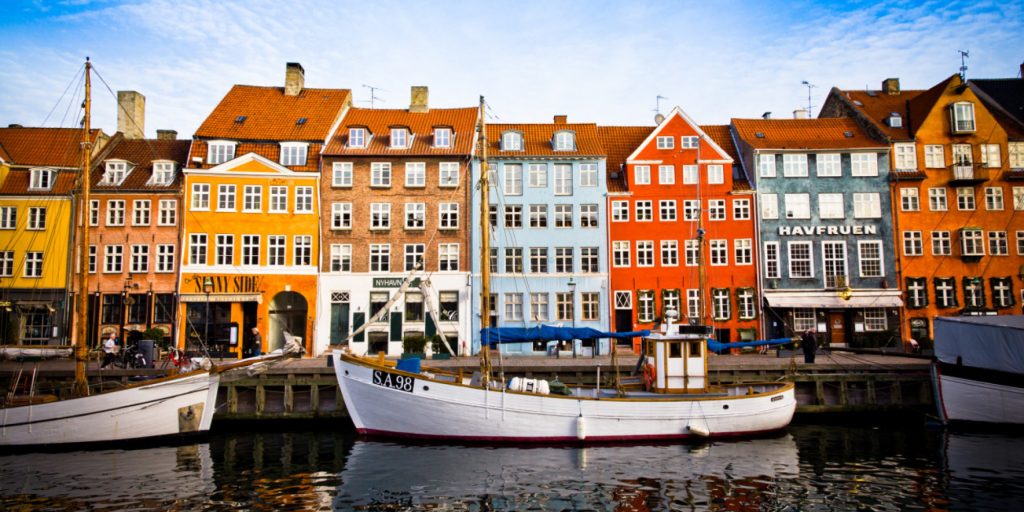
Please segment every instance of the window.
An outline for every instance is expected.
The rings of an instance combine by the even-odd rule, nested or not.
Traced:
[[[423,269],[425,265],[424,260],[425,244],[404,244],[404,268],[407,273],[418,268]]]
[[[798,242],[788,242],[789,258],[789,277],[794,278],[814,278],[813,265],[813,258],[811,250],[811,242],[807,241],[802,241]]]
[[[131,254],[130,273],[148,273],[149,269],[149,245],[132,245]]]
[[[935,278],[935,284],[936,306],[943,308],[951,308],[959,306],[956,296],[956,291],[955,280],[952,278]]]
[[[653,322],[655,317],[655,306],[654,291],[650,290],[640,290],[638,293],[638,322]]]
[[[409,322],[423,322],[424,318],[423,298],[423,294],[418,292],[407,292],[404,297],[405,301],[404,321]]]
[[[725,289],[712,289],[713,310],[714,318],[716,320],[728,320],[731,316],[731,304],[729,290]]]
[[[661,243],[661,265],[671,267],[678,266],[678,242],[675,240],[663,240]]]
[[[13,276],[14,260],[14,251],[2,251],[0,254],[0,276],[5,277],[9,277]]]
[[[574,249],[571,247],[555,247],[555,273],[572,273],[574,270]]]
[[[243,212],[262,212],[262,186],[254,185],[245,185],[243,189]]]
[[[687,316],[691,319],[696,320],[701,316],[702,300],[699,290],[695,289],[687,289]]]
[[[350,162],[334,162],[332,165],[332,187],[352,187],[353,181],[353,164]]]
[[[1016,236],[1017,256],[1024,256],[1024,231],[1016,231]]]
[[[958,209],[962,211],[972,211],[976,209],[975,200],[975,193],[973,188],[969,187],[958,187],[956,189]]]
[[[998,144],[980,144],[981,160],[983,167],[996,168],[1001,167],[1001,162],[1000,149]]]
[[[441,321],[459,321],[459,291],[441,291],[438,293],[439,301],[439,315]],[[496,296],[491,294],[491,308],[493,309]],[[457,338],[457,336],[446,334],[449,339]]]
[[[286,166],[303,166],[307,164],[308,143],[293,143],[281,143],[281,165]]]
[[[676,210],[676,200],[659,200],[659,219],[664,222],[669,221],[676,221],[677,217]]]
[[[207,162],[214,165],[223,163],[233,159],[235,155],[235,143],[226,141],[210,141],[208,144],[208,149]]]
[[[556,204],[554,208],[555,228],[573,228],[573,204]]]
[[[599,272],[599,247],[581,247],[581,265],[580,272],[585,273],[595,273]]]
[[[567,293],[561,292],[556,294],[556,320],[561,321],[572,321],[574,318],[574,293]]]
[[[107,245],[105,248],[105,260],[104,273],[121,273],[123,269],[123,246],[117,245]],[[196,258],[200,264],[205,264],[205,235],[202,235],[201,245],[197,247],[201,250],[201,258]]]
[[[352,254],[352,246],[349,244],[332,244],[330,250],[330,270],[333,272],[351,272]]]
[[[810,207],[809,194],[804,193],[802,194],[785,194],[784,197],[787,219],[810,219]]]
[[[909,187],[900,187],[901,207],[902,211],[919,211],[920,208],[919,203],[919,191],[917,188]]]
[[[597,187],[598,183],[598,165],[594,163],[584,163],[579,165],[580,175],[580,186],[585,187]]]
[[[613,241],[613,267],[630,267],[630,241]]]
[[[659,173],[659,184],[666,185],[670,185],[675,183],[674,165],[658,165]]]
[[[737,306],[739,317],[742,321],[756,318],[756,312],[754,300],[754,291],[750,287],[736,290],[737,302]]]
[[[630,291],[621,291],[617,290],[614,292],[615,296],[615,309],[619,310],[623,309],[630,310],[632,309],[632,295]]]
[[[629,220],[629,206],[628,201],[612,201],[612,222],[625,222]],[[1024,190],[1023,186],[1021,190]]]
[[[127,163],[123,161],[110,161],[106,163],[106,169],[100,182],[100,184],[107,185],[120,185],[126,176]]]
[[[55,171],[51,169],[32,169],[30,172],[30,183],[29,188],[35,190],[48,190],[52,188],[54,180]]]
[[[434,129],[434,138],[433,136],[434,147],[439,148],[447,148],[451,146],[451,128],[445,127],[439,127]]]
[[[458,229],[459,225],[459,203],[439,203],[439,229]]]
[[[101,323],[112,324],[119,323],[123,309],[122,308],[121,294],[103,294],[102,300]]]
[[[876,153],[851,153],[851,175],[855,177],[871,177],[878,176],[877,157]]]
[[[980,277],[964,277],[963,281],[965,304],[965,308],[979,309],[985,307],[985,298],[983,282]]]
[[[548,249],[545,247],[532,247],[530,250],[530,273],[548,273]]]
[[[528,167],[528,186],[531,188],[547,188],[547,164],[543,163],[531,163]]]
[[[547,219],[547,205],[529,205],[529,227],[534,228],[546,228],[548,224]]]
[[[286,237],[282,235],[268,235],[268,266],[284,266],[286,263],[285,259],[286,251]]]
[[[391,162],[373,162],[371,165],[371,187],[391,187]]]
[[[699,240],[684,240],[684,250],[685,266],[698,266],[699,252]]]
[[[425,187],[426,175],[426,164],[422,162],[409,162],[405,164],[405,186],[412,188],[420,188]]]
[[[887,328],[887,318],[885,310],[881,308],[869,308],[864,310],[864,323],[866,331],[885,331]]]
[[[708,201],[709,211],[709,220],[714,221],[722,221],[726,220],[726,213],[725,200],[719,200],[715,199]]]
[[[908,308],[921,308],[926,307],[928,303],[927,286],[927,282],[926,278],[918,278],[908,277],[906,281],[907,286]]]
[[[554,195],[573,195],[573,187],[572,164],[554,164]]]
[[[814,310],[809,308],[799,308],[793,310],[793,330],[796,332],[802,332],[816,327],[815,320]]]
[[[361,127],[349,128],[348,146],[355,148],[362,148],[366,147],[366,129]]]
[[[370,272],[390,272],[390,244],[370,244],[369,248],[370,268]]]
[[[573,132],[561,131],[554,134],[554,149],[557,151],[570,151],[575,149],[574,138]]]
[[[0,207],[0,229],[7,229],[5,230],[15,229],[17,225],[17,208],[12,206]]]
[[[522,134],[515,132],[505,132],[502,137],[502,151],[517,151],[522,150]]]
[[[765,242],[764,246],[765,276],[767,278],[780,278],[779,255],[779,242]]]
[[[313,187],[303,186],[299,186],[295,188],[295,213],[313,213]]]
[[[43,252],[26,252],[24,267],[24,277],[29,278],[38,278],[42,277],[43,271]],[[118,256],[116,272],[120,273],[120,256]],[[122,248],[117,245],[118,250]]]
[[[734,249],[736,265],[752,265],[752,239],[736,239],[734,242]]]
[[[390,229],[390,223],[391,203],[371,203],[371,217],[370,230],[385,230]]]
[[[734,220],[750,220],[750,203],[749,199],[733,199],[733,214]]]
[[[904,256],[919,256],[923,254],[923,248],[922,233],[919,231],[903,231],[903,238]]]
[[[941,187],[937,188],[928,188],[929,198],[929,206],[931,211],[945,211],[948,209],[946,189]]]
[[[438,251],[439,271],[459,271],[459,243],[443,243],[439,244]]]
[[[992,292],[992,297],[993,307],[1000,309],[1014,306],[1014,297],[1012,285],[1012,279],[1008,277],[1002,278],[994,277],[990,279],[990,284]]]
[[[210,185],[203,183],[197,183],[192,185],[192,191],[191,210],[209,210],[209,203]]]
[[[288,189],[284,186],[270,186],[270,202],[269,213],[287,213],[288,209],[287,205],[288,203]]]
[[[860,269],[860,277],[864,278],[869,277],[883,277],[882,241],[858,241],[858,246]]]
[[[332,203],[332,217],[331,225],[332,229],[352,229],[352,203]]]
[[[696,136],[680,136],[681,148],[686,149],[694,149],[698,147],[699,138]]]
[[[389,300],[389,292],[385,291],[371,291],[369,295],[370,304],[368,314],[371,317],[379,313],[384,310],[377,322],[387,322],[389,316],[385,309]]]
[[[580,207],[580,227],[585,228],[599,228],[598,219],[598,204],[582,204]]]
[[[405,229],[414,230],[421,230],[425,228],[425,220],[426,212],[425,203],[405,203]]]
[[[235,198],[236,190],[236,185],[222,184],[218,186],[218,196],[217,211],[235,211],[236,207],[236,202]]]
[[[783,154],[783,177],[807,177],[808,173],[807,154]]]
[[[949,231],[932,231],[931,234],[932,250],[932,254],[936,256],[947,256],[952,254],[951,249],[951,239]]]
[[[242,235],[242,265],[247,266],[258,266],[260,263],[260,235]]]
[[[993,256],[1005,256],[1009,255],[1008,244],[1008,239],[1007,232],[1003,231],[988,231],[989,250],[989,254]]]
[[[723,266],[728,265],[728,240],[710,240],[710,258],[712,266]]]
[[[836,153],[830,153],[826,154],[816,154],[817,177],[839,177],[842,175],[841,170],[841,163],[840,154]]]
[[[961,246],[962,256],[984,256],[983,237],[982,231],[977,229],[965,229],[967,228],[961,230]]]
[[[599,293],[593,292],[583,292],[580,294],[581,300],[581,319],[584,321],[594,321],[599,320]]]
[[[779,219],[778,198],[777,194],[763,194],[760,196],[761,212],[762,219],[768,220],[769,219]]]
[[[1001,187],[986,187],[985,190],[986,210],[993,211],[1000,211],[1004,209],[1003,191]]]
[[[698,221],[701,213],[700,200],[683,200],[683,218],[687,221]]]
[[[409,147],[409,131],[405,128],[391,128],[390,133],[390,148],[403,149]]]
[[[639,200],[635,202],[636,214],[636,221],[641,222],[653,221],[653,202],[649,200]]]
[[[841,219],[845,218],[844,194],[840,193],[824,193],[818,195],[819,215],[819,219]]]
[[[916,147],[913,143],[898,143],[894,145],[895,165],[897,170],[903,170],[907,171],[912,170],[917,170]]]
[[[503,193],[506,195],[522,195],[522,176],[523,168],[521,164],[504,164],[503,167],[504,188]]]
[[[708,176],[708,184],[724,184],[724,166],[721,164],[707,164]]]
[[[695,165],[683,165],[683,184],[699,184],[699,166]]]
[[[951,117],[951,129],[955,133],[975,132],[975,126],[974,107],[972,103],[966,102],[958,102],[951,105],[950,109]]]
[[[126,204],[124,200],[108,200],[107,205],[106,226],[123,226],[125,223],[125,214]],[[29,229],[41,229],[32,227],[32,209],[29,210],[30,216]],[[45,210],[43,216],[45,220]]]
[[[650,184],[650,165],[634,165],[634,180],[635,184],[640,185],[646,185]]]
[[[1008,146],[1009,164],[1012,169],[1019,169],[1024,168],[1024,142],[1008,142]]]
[[[509,321],[523,321],[523,313],[522,294],[518,293],[504,293],[505,319]]]
[[[758,168],[760,177],[777,177],[775,154],[760,154],[758,157]]]
[[[530,293],[530,320],[537,322],[545,322],[549,321],[549,293]]]
[[[944,153],[944,145],[925,145],[925,168],[945,168]]]
[[[674,137],[670,136],[657,136],[656,141],[657,149],[674,149]]]
[[[176,246],[172,244],[161,244],[157,246],[157,261],[156,272],[163,273],[174,272]],[[95,263],[94,252],[95,254],[95,248],[91,247],[92,258],[91,271],[94,271]]]
[[[44,207],[30,207],[28,210],[28,221],[27,230],[46,230],[46,225],[47,209]],[[124,217],[124,201],[118,201],[121,206],[120,215],[121,225],[123,225]],[[108,213],[108,225],[109,221],[109,210]]]
[[[218,234],[215,236],[216,246],[216,251],[215,260],[217,265],[233,265],[234,263],[233,253],[234,249],[234,235],[228,234]]]
[[[312,264],[312,235],[294,235],[293,265],[300,266],[308,266]]]
[[[848,281],[847,277],[846,254],[846,247],[845,242],[841,241],[837,242],[830,242],[826,241],[822,243],[822,252],[823,274],[825,278],[825,288],[838,288],[846,285]]]
[[[879,193],[853,193],[854,207],[854,218],[881,218],[881,205]]]
[[[636,241],[637,259],[637,267],[654,267],[654,241]]]
[[[505,273],[516,273],[520,274],[523,273],[523,250],[521,247],[505,248]]]
[[[457,187],[459,184],[460,171],[458,162],[443,162],[439,164],[439,186],[444,187]]]
[[[1014,186],[1012,188],[1013,206],[1015,211],[1020,211],[1024,210],[1024,186]]]

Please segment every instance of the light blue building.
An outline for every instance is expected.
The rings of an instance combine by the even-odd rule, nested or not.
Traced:
[[[556,116],[553,124],[504,124],[487,126],[490,179],[490,239],[491,297],[490,326],[495,327],[530,327],[543,324],[594,328],[607,331],[609,325],[605,158],[595,124],[567,124],[564,116]],[[473,239],[472,281],[474,299],[472,336],[474,353],[480,349],[480,304],[481,240],[479,190],[472,190]],[[550,343],[502,345],[503,354],[548,354],[558,350],[562,356],[573,354],[584,356],[608,351],[608,340],[576,340],[575,345]],[[479,159],[473,165],[473,184],[478,182],[481,171]]]

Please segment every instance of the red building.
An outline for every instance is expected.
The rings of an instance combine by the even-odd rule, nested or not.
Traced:
[[[740,165],[734,171],[733,162],[739,160],[727,126],[699,126],[677,107],[656,128],[603,127],[601,133],[607,152],[611,306],[616,331],[654,328],[661,320],[667,307],[675,308],[682,318],[714,326],[719,341],[751,340],[757,338],[757,325],[754,197]],[[699,277],[701,267],[706,271],[706,283],[702,294]],[[698,233],[700,216],[704,232],[702,245]],[[628,156],[621,156],[632,141]]]

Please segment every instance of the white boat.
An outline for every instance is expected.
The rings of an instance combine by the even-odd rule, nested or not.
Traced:
[[[1002,315],[1001,316],[941,317],[935,319],[935,361],[932,366],[932,376],[938,414],[943,423],[958,422],[1024,424],[1024,315]]]

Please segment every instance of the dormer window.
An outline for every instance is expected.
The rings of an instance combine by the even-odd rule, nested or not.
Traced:
[[[519,132],[505,132],[502,136],[502,151],[519,151],[523,149],[522,136]]]
[[[308,143],[298,142],[286,142],[281,144],[281,150],[280,163],[284,166],[306,166],[308,149]]]
[[[902,128],[902,118],[898,112],[891,112],[889,117],[887,121],[889,127],[894,128]]]
[[[554,149],[557,151],[571,151],[575,149],[574,133],[566,131],[555,132],[554,141]]]
[[[127,162],[123,161],[108,161],[106,164],[106,169],[100,184],[107,185],[119,185],[123,182],[127,172]]]
[[[393,148],[405,148],[409,147],[409,134],[407,128],[391,128],[390,147]]]
[[[153,173],[149,183],[151,185],[165,186],[173,183],[175,166],[174,162],[166,161],[153,162]]]
[[[434,147],[439,148],[446,148],[451,147],[452,132],[451,128],[443,127],[435,128],[434,133]]]
[[[968,102],[958,102],[950,105],[951,122],[951,126],[953,133],[972,133],[976,131],[975,122],[974,107],[972,103]]]
[[[52,188],[55,174],[53,169],[32,169],[30,176],[30,188],[37,190],[49,190]]]
[[[235,156],[235,149],[236,143],[231,141],[210,141],[208,144],[208,149],[207,162],[214,165],[223,163],[233,159]]]
[[[358,148],[362,148],[366,147],[366,132],[365,128],[358,127],[356,128],[349,128],[349,139],[348,143],[349,147]]]

